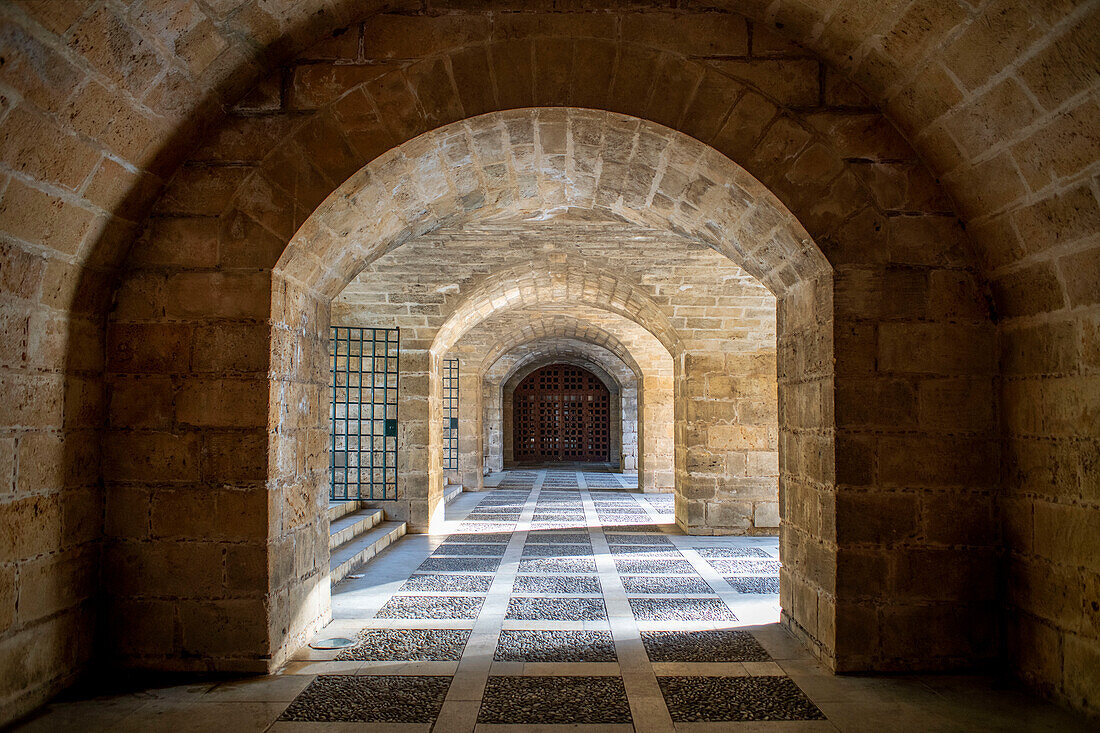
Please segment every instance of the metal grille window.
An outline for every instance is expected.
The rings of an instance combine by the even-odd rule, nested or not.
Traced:
[[[398,365],[399,359],[399,330],[333,326],[331,346],[332,371],[331,448],[331,501],[363,500],[391,500],[396,498]]]
[[[444,359],[443,366],[443,399],[442,403],[443,417],[443,469],[458,469],[458,422],[459,376],[459,359]]]

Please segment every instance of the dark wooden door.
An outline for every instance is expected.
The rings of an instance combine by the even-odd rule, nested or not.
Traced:
[[[583,368],[564,364],[553,364],[531,373],[518,385],[513,394],[513,454],[516,462],[601,462],[609,460],[609,418],[610,394],[598,377]]]

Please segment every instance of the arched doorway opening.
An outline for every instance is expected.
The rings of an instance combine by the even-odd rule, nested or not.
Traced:
[[[541,368],[530,374],[517,386],[513,394],[513,450],[515,463],[523,464],[566,463],[605,463],[610,461],[611,394],[599,377],[588,370],[574,364],[556,363]]]

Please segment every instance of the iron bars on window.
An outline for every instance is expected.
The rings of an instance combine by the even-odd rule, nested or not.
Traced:
[[[399,337],[399,329],[333,326],[330,351],[332,371],[331,444],[331,478],[330,501],[370,500],[392,500],[396,498]]]
[[[459,362],[457,358],[443,360],[443,398],[442,402],[443,420],[442,438],[443,442],[443,469],[458,470],[458,412],[459,390]]]

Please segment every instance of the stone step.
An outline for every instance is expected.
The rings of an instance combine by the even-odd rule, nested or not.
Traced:
[[[366,533],[353,538],[332,550],[330,561],[331,584],[336,584],[363,564],[370,560],[407,533],[406,522],[384,521]]]
[[[457,497],[463,493],[463,486],[460,484],[452,484],[444,487],[443,497],[445,504],[451,504]]]
[[[363,507],[364,503],[358,500],[352,500],[348,501],[330,501],[327,512],[330,524],[334,522],[347,514],[357,511]]]
[[[330,533],[329,546],[331,550],[368,531],[382,522],[384,517],[382,509],[361,509],[356,511],[345,514],[334,521],[330,520]]]

